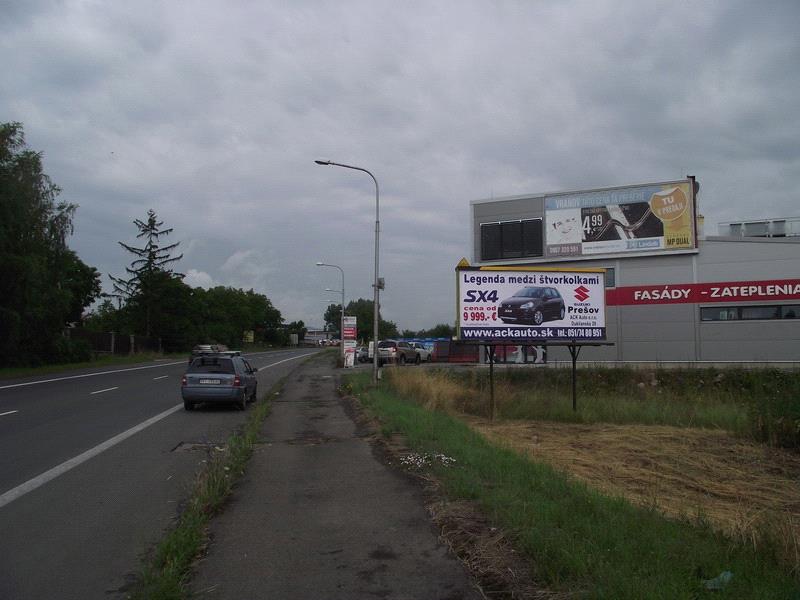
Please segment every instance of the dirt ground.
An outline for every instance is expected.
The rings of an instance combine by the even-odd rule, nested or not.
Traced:
[[[770,448],[735,438],[722,431],[639,425],[587,425],[523,421],[490,422],[484,419],[464,416],[464,420],[490,440],[505,445],[535,460],[544,461],[607,494],[624,497],[633,503],[656,508],[669,517],[692,519],[702,518],[733,537],[757,544],[765,523],[769,523],[772,533],[782,538],[787,560],[796,567],[800,553],[800,453]]]

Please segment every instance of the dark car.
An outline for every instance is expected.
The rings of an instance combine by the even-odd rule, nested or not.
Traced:
[[[557,290],[551,287],[524,287],[511,297],[503,300],[498,307],[498,315],[504,323],[527,323],[539,325],[546,321],[563,319],[565,314],[565,305],[563,299]]]
[[[227,347],[220,344],[201,344],[193,347],[192,351],[189,358],[189,364],[196,358],[200,356],[211,355],[226,351],[227,351]]]
[[[257,394],[257,371],[241,356],[220,355],[203,355],[194,359],[182,379],[181,392],[185,410],[192,410],[196,404],[203,402],[232,404],[241,410],[245,410],[248,401],[255,401]]]

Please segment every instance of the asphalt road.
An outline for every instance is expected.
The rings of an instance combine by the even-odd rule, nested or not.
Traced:
[[[213,407],[185,412],[180,399],[180,379],[187,362],[182,360],[96,371],[68,373],[34,379],[0,382],[0,598],[29,599],[48,598],[123,598],[144,553],[152,548],[175,517],[209,448],[223,444],[232,431],[246,419],[246,414],[228,407]],[[259,369],[259,395],[316,350],[292,350],[247,355],[251,364]]]

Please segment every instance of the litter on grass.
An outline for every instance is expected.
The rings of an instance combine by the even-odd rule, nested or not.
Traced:
[[[435,462],[440,464],[445,467],[451,466],[457,461],[453,458],[439,453],[427,453],[423,454],[411,453],[404,456],[399,460],[404,467],[421,469],[431,465]]]

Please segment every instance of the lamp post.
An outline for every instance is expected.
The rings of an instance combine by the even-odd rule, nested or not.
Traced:
[[[374,384],[377,383],[379,362],[378,350],[379,334],[378,330],[379,326],[379,291],[382,287],[379,278],[379,234],[380,230],[379,217],[379,186],[376,178],[369,170],[359,167],[334,162],[330,160],[315,160],[316,164],[321,165],[336,166],[361,171],[366,173],[374,180],[376,195],[375,247],[374,274],[374,281],[373,286],[374,290],[373,339],[374,337],[373,352],[373,375],[372,380]]]
[[[344,338],[344,322],[345,300],[345,296],[344,275],[343,270],[340,266],[317,261],[316,266],[323,267],[329,267],[338,269],[340,271],[342,283],[341,288],[341,293],[342,297],[341,304],[340,336],[340,342],[342,362],[342,366],[344,366],[345,357]],[[339,292],[339,290],[333,290],[327,287],[325,291],[334,292]]]

